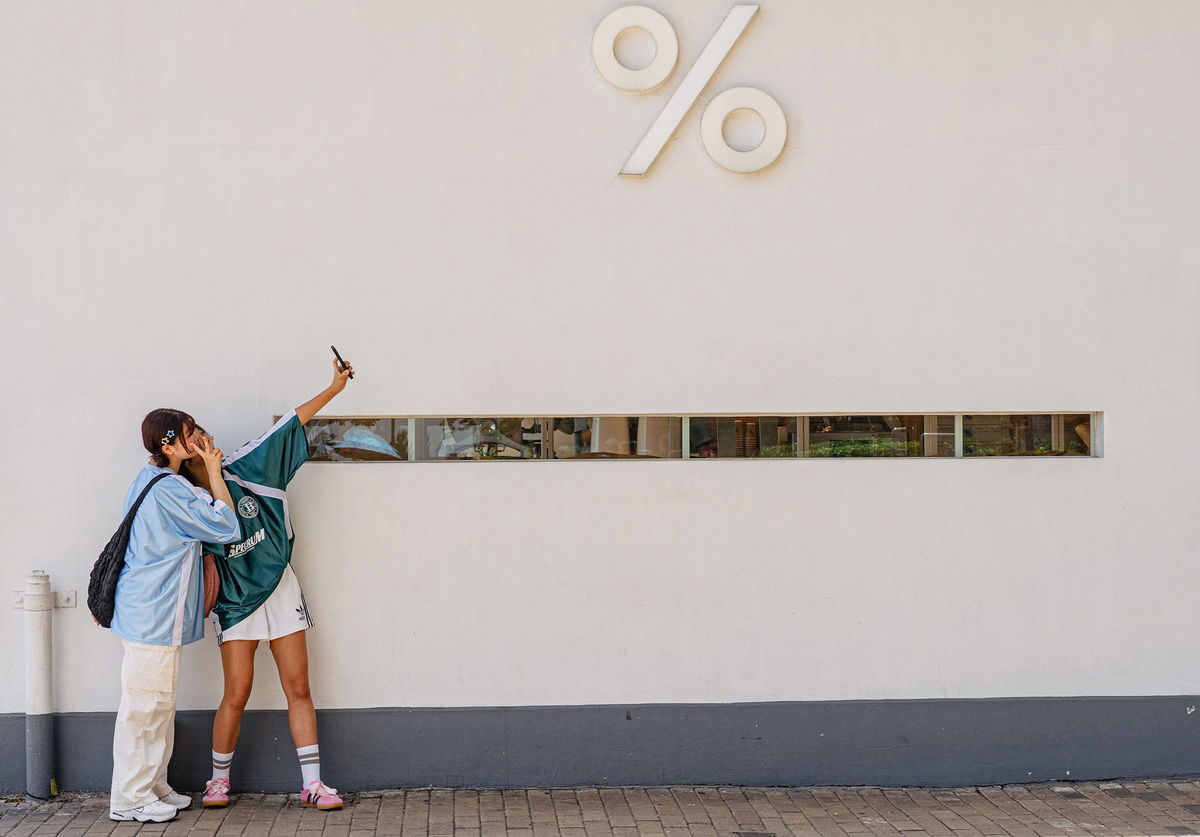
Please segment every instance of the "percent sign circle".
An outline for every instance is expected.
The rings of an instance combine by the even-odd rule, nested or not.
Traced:
[[[644,6],[626,6],[612,12],[601,21],[594,34],[592,48],[594,62],[603,77],[621,90],[637,93],[648,92],[660,86],[673,72],[678,56],[678,41],[672,25],[661,13]],[[641,28],[650,34],[655,43],[656,55],[649,65],[640,69],[629,68],[619,63],[613,51],[618,35],[631,28]]]
[[[633,5],[619,8],[605,17],[598,26],[593,37],[593,59],[600,74],[613,85],[627,92],[645,93],[661,85],[672,72],[678,53],[677,37],[669,22],[659,13],[645,6]],[[701,139],[711,159],[733,172],[749,173],[761,170],[777,160],[786,142],[787,125],[782,109],[774,98],[757,88],[737,87],[723,92],[708,105],[701,122]],[[621,170],[620,175],[641,176],[645,174],[759,9],[759,5],[739,4],[732,8]],[[724,121],[733,111],[744,108],[754,111],[762,118],[765,128],[764,138],[758,147],[744,152],[730,147],[723,136]],[[634,70],[621,65],[614,55],[615,42],[620,33],[631,28],[642,28],[651,34],[656,44],[656,58],[645,68]]]

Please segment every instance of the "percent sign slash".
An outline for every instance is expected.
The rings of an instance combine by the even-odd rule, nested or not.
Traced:
[[[671,75],[678,56],[678,42],[674,29],[664,16],[647,6],[631,5],[614,10],[598,24],[593,39],[593,59],[601,75],[616,87],[627,92],[643,93],[657,88]],[[746,173],[759,171],[775,161],[783,149],[787,132],[786,119],[777,101],[764,91],[750,87],[735,87],[722,92],[709,103],[701,119],[701,139],[710,156],[719,164],[732,171]],[[740,4],[733,7],[620,171],[621,176],[642,176],[646,173],[759,9],[758,5]],[[743,108],[757,112],[765,126],[764,138],[756,148],[744,151],[730,147],[722,134],[725,121],[732,112]],[[640,69],[627,68],[616,59],[613,48],[620,33],[631,28],[645,29],[655,41],[656,55],[649,65]]]

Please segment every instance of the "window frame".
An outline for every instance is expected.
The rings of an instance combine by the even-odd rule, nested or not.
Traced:
[[[317,415],[309,422],[361,422],[386,419],[407,422],[407,458],[388,461],[411,462],[481,461],[573,461],[582,457],[567,457],[560,459],[553,456],[553,424],[556,419],[583,416],[529,416],[507,415],[472,416],[386,415]],[[1051,417],[1054,427],[1061,431],[1062,417],[1084,415],[1089,417],[1090,438],[1088,454],[1050,457],[1068,459],[1098,459],[1104,457],[1104,411],[1079,411],[1031,412],[1000,411],[907,413],[902,415],[923,415],[927,418],[949,416],[954,418],[954,456],[921,455],[914,456],[806,456],[811,442],[809,419],[822,413],[795,414],[742,412],[738,413],[650,414],[631,416],[620,414],[602,414],[584,417],[598,421],[604,419],[637,418],[641,419],[660,418],[680,420],[681,455],[664,457],[631,456],[585,457],[581,459],[617,459],[659,461],[690,461],[711,458],[691,456],[691,419],[730,418],[787,418],[796,420],[796,457],[710,457],[720,461],[746,461],[866,459],[974,460],[987,459],[1042,459],[1046,456],[1013,454],[991,455],[965,455],[964,416],[1046,415]],[[447,418],[492,419],[533,419],[541,423],[544,437],[549,427],[550,440],[543,438],[541,456],[536,458],[510,457],[479,459],[468,458],[440,459],[417,458],[417,423],[424,419],[443,420]],[[896,413],[856,413],[862,417],[896,415]],[[313,460],[340,464],[350,460]]]

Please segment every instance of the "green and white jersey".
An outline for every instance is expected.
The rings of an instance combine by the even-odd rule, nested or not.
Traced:
[[[214,609],[222,630],[228,630],[259,608],[274,591],[290,561],[294,533],[291,525],[285,489],[297,470],[308,458],[308,445],[303,427],[293,409],[259,438],[244,445],[222,460],[223,473],[241,528],[241,540],[225,545],[206,543],[203,551],[217,555],[216,564],[220,578],[219,595]]]

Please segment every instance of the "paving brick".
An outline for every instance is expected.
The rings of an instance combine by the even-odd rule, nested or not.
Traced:
[[[641,822],[658,821],[657,811],[645,788],[625,788],[624,793],[626,802],[636,821]]]
[[[603,789],[599,791],[600,798],[607,816],[609,825],[614,829],[614,837],[635,837],[623,831],[619,835],[615,829],[622,828],[634,829],[636,822],[628,805],[622,790],[615,788],[611,789]]]
[[[714,788],[702,788],[697,791],[697,795],[711,823],[720,831],[724,833],[738,830],[738,819],[720,789]]]
[[[535,827],[535,837],[541,837],[536,827],[540,825],[557,825],[557,814],[549,790],[539,789],[531,789],[526,792],[526,798],[529,809],[531,820]]]
[[[697,789],[679,787],[672,789],[671,793],[689,828],[694,825],[711,825],[711,821],[698,794]]]
[[[604,822],[607,828],[607,814],[600,797],[598,790],[591,788],[585,788],[576,790],[576,798],[585,827],[590,822]]]
[[[504,807],[504,821],[508,828],[510,833],[527,830],[532,835],[532,821],[525,789],[503,790],[502,795]]]
[[[295,796],[276,794],[241,794],[228,809],[187,809],[169,824],[113,823],[107,816],[107,799],[97,795],[63,798],[50,803],[0,802],[0,837],[732,837],[736,834],[772,834],[778,837],[1141,837],[1200,837],[1200,785],[1194,782],[1128,782],[942,789],[685,787],[469,790],[434,788],[346,794],[347,808],[329,813],[299,808]]]

